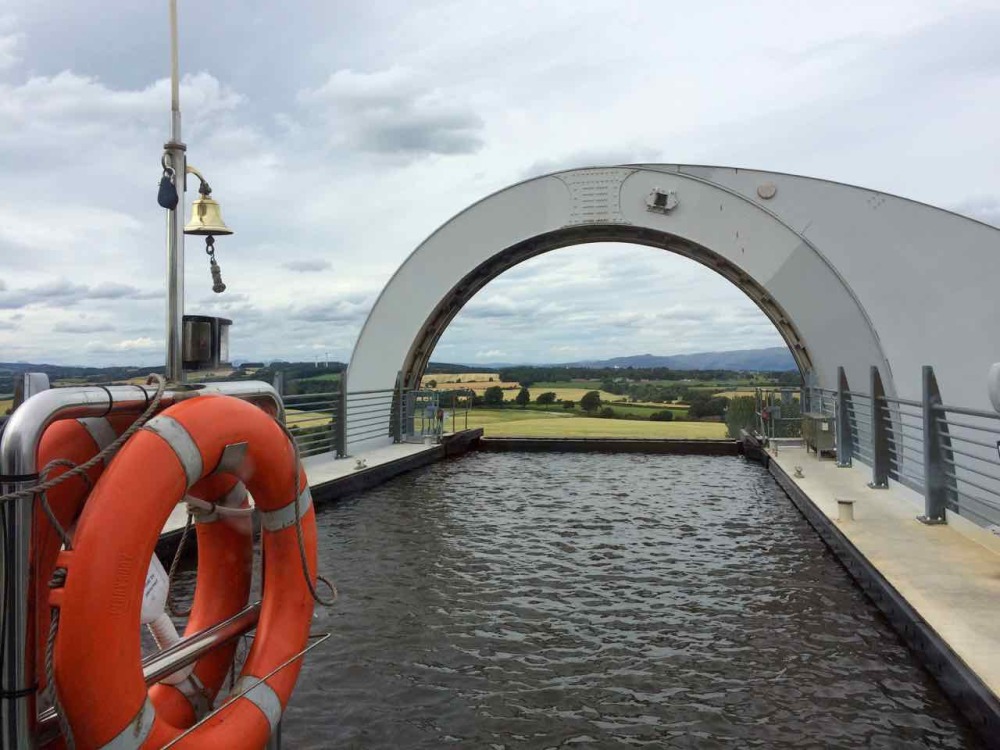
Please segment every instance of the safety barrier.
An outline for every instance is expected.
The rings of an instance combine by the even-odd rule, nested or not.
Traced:
[[[836,418],[837,464],[846,468],[856,459],[872,469],[870,486],[876,489],[887,488],[892,480],[923,494],[926,510],[919,520],[932,524],[946,522],[946,510],[1000,533],[1000,413],[945,404],[932,367],[924,366],[922,374],[922,398],[918,400],[886,396],[879,370],[872,366],[868,392],[850,390],[843,367],[838,369],[838,389],[804,388],[803,395],[811,411]]]

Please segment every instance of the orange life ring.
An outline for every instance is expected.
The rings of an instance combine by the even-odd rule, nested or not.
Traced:
[[[196,632],[237,613],[247,603],[252,577],[252,525],[249,519],[226,518],[223,522],[217,513],[195,516],[199,563],[195,597],[186,633]],[[117,439],[135,420],[133,414],[57,421],[47,429],[39,445],[37,465],[42,469],[55,460],[66,460],[75,465],[83,464]],[[196,664],[192,677],[177,685],[158,685],[150,692],[154,703],[173,714],[179,723],[192,724],[198,711],[213,700],[231,664],[237,644],[231,643],[217,649]],[[63,542],[38,504],[35,510],[33,536],[35,611],[36,674],[40,691],[46,688],[45,649],[50,624],[49,583]],[[50,508],[63,529],[70,532],[84,506],[91,486],[97,482],[106,465],[102,462],[88,470],[89,484],[81,478],[72,479],[50,490],[46,495]],[[217,505],[232,507],[247,507],[247,493],[243,484],[229,474],[206,477],[193,488],[189,494]],[[69,470],[71,466],[59,464],[52,468],[46,478],[53,478]]]
[[[54,460],[67,460],[76,465],[85,463],[117,438],[135,420],[134,416],[116,416],[58,420],[46,429],[39,444],[36,463],[40,471]],[[48,605],[49,584],[62,541],[37,502],[34,512],[32,543],[33,564],[32,568],[35,611],[36,674],[40,689],[44,689],[46,682],[44,663],[46,642],[51,614]],[[47,492],[49,505],[54,515],[64,529],[69,530],[78,518],[91,486],[97,482],[104,468],[103,462],[86,472],[91,484],[79,477],[71,479]],[[71,470],[69,466],[57,465],[46,475],[49,480]]]
[[[65,587],[50,592],[50,603],[61,610],[54,654],[54,674],[59,698],[79,750],[105,747],[158,748],[178,738],[190,718],[171,708],[163,690],[147,691],[142,671],[139,627],[143,585],[160,530],[176,503],[198,482],[217,473],[233,475],[246,485],[259,512],[265,565],[262,606],[256,636],[233,694],[251,688],[184,738],[177,748],[260,748],[268,741],[294,688],[302,662],[298,659],[254,687],[254,683],[290,660],[307,645],[314,603],[302,566],[295,517],[298,510],[310,581],[316,581],[316,518],[305,474],[294,461],[295,451],[280,426],[258,408],[232,397],[205,395],[176,404],[153,419],[126,444],[98,482],[84,508],[74,538],[74,550],[61,552],[56,565],[67,569]],[[230,582],[221,566],[212,589],[204,588],[205,598],[220,593]],[[199,581],[196,603],[203,587]]]

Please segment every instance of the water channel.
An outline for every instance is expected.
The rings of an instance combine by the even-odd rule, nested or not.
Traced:
[[[764,470],[739,458],[479,453],[404,475],[364,495],[319,509],[321,568],[335,578],[341,593],[335,608],[317,613],[314,632],[331,631],[334,637],[311,654],[283,723],[286,748],[586,747],[977,747],[962,719]]]

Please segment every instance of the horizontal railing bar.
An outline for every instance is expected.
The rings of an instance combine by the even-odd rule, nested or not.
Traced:
[[[348,412],[346,419],[349,424],[353,421],[364,419],[384,418],[391,414],[390,410],[382,409],[381,410],[360,412],[354,411]]]
[[[991,451],[996,451],[996,445],[994,444],[988,443],[963,436],[949,433],[946,437],[951,441],[957,441],[978,446],[983,447]]]
[[[968,478],[962,478],[949,474],[948,476],[958,482],[972,486],[1000,499],[1000,493],[998,493],[996,489],[986,487]]]
[[[322,392],[298,394],[292,394],[283,396],[283,401],[286,403],[295,399],[324,397],[335,398],[339,397],[339,391],[333,391],[329,392]]]
[[[990,412],[974,409],[945,405],[936,404],[931,407],[936,411],[940,411],[976,417],[985,418],[996,420],[1000,420],[1000,413],[996,412]]]
[[[348,391],[347,395],[350,397],[354,395],[385,394],[392,394],[396,392],[396,389],[390,388],[388,389],[360,390],[358,391]],[[407,388],[404,392],[409,392]]]
[[[369,409],[373,408],[380,409],[396,408],[394,402],[390,400],[385,400],[383,401],[352,402],[348,402],[347,407],[347,412],[356,412],[363,409]]]
[[[353,437],[357,435],[366,435],[371,432],[384,433],[388,434],[391,425],[385,425],[385,427],[368,427],[358,430],[348,430],[347,433],[348,437]]]
[[[913,406],[922,409],[923,405],[920,401],[916,401],[908,399],[885,397],[883,399],[886,403]]]
[[[306,449],[300,451],[300,457],[306,458],[318,455],[323,455],[336,452],[333,446],[331,446],[324,450]]]
[[[299,453],[300,457],[304,458],[319,454],[334,452],[334,446],[330,445],[316,445],[318,446],[302,447],[299,448]]]
[[[292,403],[285,402],[286,407],[290,407],[298,410],[302,410],[308,407],[317,407],[333,409],[337,408],[337,402],[329,400],[318,399],[313,401]]]
[[[392,408],[395,403],[391,400],[386,400],[372,401],[351,401],[347,402],[347,411],[350,412],[366,408]]]
[[[368,433],[363,433],[355,435],[348,435],[347,439],[349,443],[352,442],[356,442],[378,438],[391,437],[391,433],[388,431],[378,431],[380,432]]]
[[[384,424],[388,426],[388,420],[378,419],[380,420],[368,420],[352,422],[347,422],[347,427],[349,431],[356,431],[360,429],[371,427],[376,427]]]
[[[1000,482],[1000,476],[990,474],[974,467],[960,464],[946,457],[941,457],[944,462],[953,466],[957,469],[964,471],[968,471],[988,479]],[[995,491],[1000,495],[1000,487]],[[961,480],[955,472],[955,478]]]
[[[380,412],[389,411],[392,407],[391,403],[387,402],[388,403],[376,403],[356,405],[352,405],[348,410],[348,415],[355,414],[373,412],[373,411]]]
[[[294,438],[299,441],[316,437],[317,436],[324,436],[332,434],[334,425],[331,423],[299,428],[301,431],[295,433],[293,425],[292,432]],[[305,430],[315,430],[315,432],[305,432]]]
[[[315,442],[320,439],[332,439],[333,430],[324,430],[323,432],[319,432],[300,435],[293,435],[298,445],[306,445],[310,443]]]
[[[1000,436],[1000,429],[996,426],[991,426],[977,425],[961,421],[950,420],[945,416],[938,415],[935,418],[939,423],[955,427],[960,427],[993,434]]]
[[[995,504],[992,498],[986,498],[956,489],[948,486],[947,491],[954,496],[960,499],[970,500],[983,506],[991,510],[1000,511],[1000,505]],[[971,512],[984,518],[988,518],[987,517],[973,510]],[[994,523],[996,519],[986,519]]]
[[[307,426],[287,425],[295,439],[299,440],[314,436],[314,435],[327,433],[332,431],[334,424],[333,422],[322,424],[312,424]],[[312,430],[316,430],[316,432],[311,432]],[[308,429],[310,432],[306,432]]]
[[[964,456],[992,465],[997,465],[997,461],[991,456],[990,458],[986,458],[951,446],[943,449],[946,451],[951,451],[952,453]],[[995,452],[996,450],[996,446],[988,446]]]

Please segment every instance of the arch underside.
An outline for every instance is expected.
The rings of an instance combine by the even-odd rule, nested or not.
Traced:
[[[583,225],[565,228],[533,237],[498,252],[461,279],[440,302],[421,328],[406,356],[401,374],[403,386],[409,388],[418,386],[436,345],[448,326],[472,297],[491,281],[520,263],[548,252],[569,246],[605,242],[628,243],[662,249],[693,260],[726,278],[747,295],[773,324],[787,345],[803,378],[813,370],[813,364],[805,341],[787,313],[765,288],[743,270],[716,252],[683,238],[650,228],[630,225]]]

